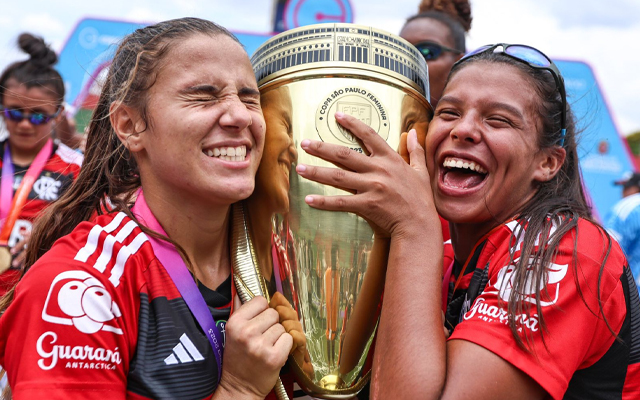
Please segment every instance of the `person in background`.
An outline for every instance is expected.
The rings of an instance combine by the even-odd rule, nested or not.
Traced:
[[[61,121],[54,127],[53,135],[55,139],[69,147],[81,153],[84,153],[86,149],[86,135],[79,133],[76,128],[77,127],[75,119],[64,110]]]
[[[125,37],[118,46],[89,126],[87,149],[82,171],[69,190],[38,219],[27,250],[26,271],[19,283],[2,299],[0,323],[0,364],[5,367],[14,399],[248,399],[274,398],[273,387],[295,341],[285,328],[286,320],[260,296],[240,305],[231,276],[230,205],[248,197],[254,190],[255,176],[264,149],[265,127],[257,84],[248,56],[236,37],[215,23],[197,18],[182,18],[140,28]],[[294,384],[283,382],[291,394]]]
[[[454,63],[462,57],[466,50],[466,42],[465,35],[470,30],[472,21],[471,8],[468,0],[424,0],[420,3],[418,14],[409,17],[400,31],[400,36],[414,45],[423,55],[428,65],[430,96],[431,105],[435,108],[441,95],[448,75]]]
[[[466,50],[466,40],[465,36],[471,27],[472,19],[471,8],[468,0],[422,0],[418,8],[418,14],[409,17],[400,31],[400,36],[415,46],[424,57],[428,65],[430,100],[431,105],[435,108],[441,95],[448,75],[454,63],[462,57]],[[442,218],[440,218],[444,241],[448,241],[450,237],[448,222]],[[452,256],[448,248],[445,257],[449,260]]]
[[[347,196],[307,195],[305,202],[316,209],[357,213],[378,227],[377,234],[390,236],[390,251],[372,373],[371,399],[640,399],[640,298],[623,250],[594,219],[584,194],[578,158],[575,124],[559,70],[547,56],[530,46],[500,43],[483,47],[467,55],[453,67],[426,136],[426,155],[413,130],[408,136],[409,165],[370,128],[351,116],[336,113],[336,120],[365,143],[369,156],[319,141],[301,141],[302,150],[340,166],[343,170],[298,164],[295,169],[302,177],[354,193]],[[443,248],[438,213],[450,222],[454,257],[449,278],[442,279]],[[443,296],[446,308],[446,326],[452,335],[447,339],[441,321]]]
[[[62,78],[53,66],[57,61],[57,56],[41,38],[25,32],[18,37],[19,47],[29,55],[29,59],[11,64],[0,75],[0,113],[9,136],[0,143],[2,174],[0,183],[0,296],[16,283],[24,257],[24,249],[28,241],[33,221],[47,206],[60,197],[78,175],[83,157],[63,144],[57,144],[52,141],[52,131],[58,124],[64,124],[64,100],[65,90]]]
[[[629,172],[613,184],[622,186],[622,199],[615,204],[608,215],[605,220],[605,226],[609,232],[619,243],[622,248],[625,252],[632,272],[637,284],[640,284],[640,173],[634,172]]]

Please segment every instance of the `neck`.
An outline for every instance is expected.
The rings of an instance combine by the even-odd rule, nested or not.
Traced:
[[[465,263],[473,251],[475,247],[482,238],[499,224],[494,223],[480,226],[477,224],[463,224],[449,223],[452,244],[454,251],[454,258],[460,263]]]
[[[19,166],[25,167],[29,166],[33,162],[40,151],[46,143],[44,140],[36,149],[24,151],[17,146],[13,145],[12,146],[10,141],[9,143],[11,154],[11,158],[13,163]]]
[[[192,198],[174,193],[163,193],[161,185],[147,185],[143,185],[145,198],[150,209],[169,237],[182,247],[186,253],[192,265],[195,277],[207,287],[214,290],[230,275],[229,242],[229,205],[214,207],[209,204],[202,204]]]

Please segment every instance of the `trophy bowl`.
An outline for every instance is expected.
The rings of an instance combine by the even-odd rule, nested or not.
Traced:
[[[255,295],[271,296],[279,291],[295,311],[306,338],[306,348],[290,356],[289,365],[302,389],[311,396],[328,399],[346,399],[354,397],[368,381],[371,367],[369,351],[373,344],[380,311],[389,243],[374,240],[373,230],[365,220],[351,213],[315,210],[304,203],[307,194],[337,195],[347,192],[303,179],[296,174],[294,166],[299,162],[309,165],[328,166],[327,162],[307,154],[300,148],[300,142],[307,138],[346,146],[355,151],[364,152],[358,140],[347,130],[337,124],[334,116],[337,111],[352,115],[369,125],[396,150],[400,144],[400,133],[415,128],[422,145],[433,111],[429,101],[427,66],[422,56],[410,43],[395,35],[367,26],[336,23],[305,26],[284,32],[270,39],[257,50],[251,59],[261,93],[261,102],[267,126],[264,152],[256,178],[256,188],[251,197],[234,207],[232,241],[234,279],[243,302]]]

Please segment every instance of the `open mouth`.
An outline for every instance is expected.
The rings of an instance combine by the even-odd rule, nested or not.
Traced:
[[[449,187],[460,189],[470,189],[478,186],[487,178],[488,171],[478,164],[472,161],[453,157],[447,157],[443,162],[444,171],[443,174],[443,184]]]
[[[202,152],[209,157],[218,158],[227,161],[243,161],[246,159],[247,151],[246,146],[242,145],[243,146],[231,147],[218,147],[203,149]]]

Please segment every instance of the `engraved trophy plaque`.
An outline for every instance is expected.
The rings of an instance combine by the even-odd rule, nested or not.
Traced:
[[[397,36],[371,27],[349,24],[319,24],[290,30],[275,36],[258,49],[251,59],[261,93],[261,101],[267,126],[264,154],[257,174],[255,194],[233,209],[232,253],[235,282],[243,302],[256,294],[268,297],[279,291],[295,311],[306,339],[306,347],[292,354],[288,363],[302,389],[312,396],[328,399],[348,399],[356,395],[369,379],[371,363],[368,358],[379,316],[386,260],[388,249],[374,240],[373,231],[365,220],[351,213],[320,211],[306,205],[303,200],[307,194],[346,194],[340,190],[303,179],[296,174],[294,167],[299,161],[308,165],[329,166],[327,162],[308,155],[300,147],[300,142],[306,138],[337,144],[362,152],[360,144],[351,133],[337,124],[334,116],[337,111],[352,115],[370,126],[395,149],[399,147],[400,133],[415,128],[422,145],[433,112],[429,102],[427,67],[422,55],[409,43]]]

